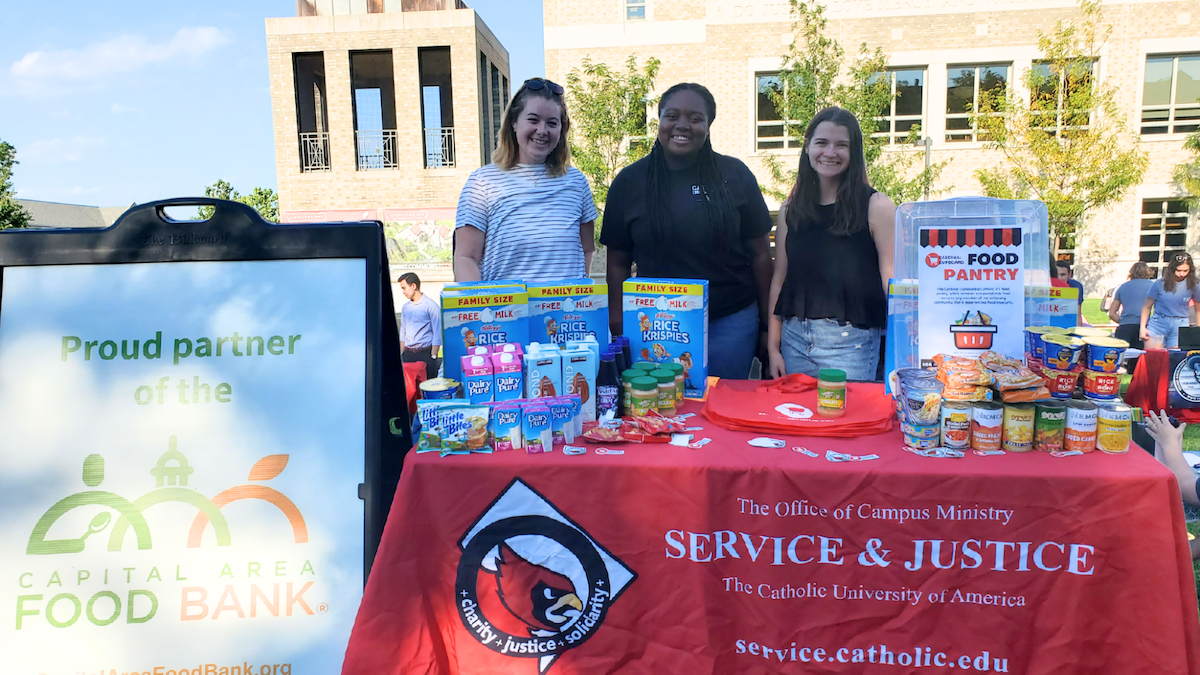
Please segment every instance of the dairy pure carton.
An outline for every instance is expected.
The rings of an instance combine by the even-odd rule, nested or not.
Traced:
[[[441,296],[441,310],[443,333],[444,377],[461,381],[462,377],[461,360],[471,348],[503,343],[521,343],[528,340],[528,297],[524,286],[460,285],[451,290],[444,290]]]
[[[494,401],[508,401],[522,398],[524,390],[524,370],[522,360],[519,355],[505,352],[491,355],[494,381]]]
[[[709,293],[707,280],[648,278],[634,277],[623,283],[623,333],[629,340],[634,360],[662,363],[677,362],[684,367],[686,395],[690,397],[702,397],[706,386],[708,370],[708,309]]]
[[[562,346],[571,340],[577,340],[592,336],[598,341],[608,342],[608,285],[585,277],[552,282],[529,284],[529,331],[530,339]]]
[[[492,361],[490,356],[463,356],[462,363],[464,393],[471,403],[481,403],[494,401],[495,390]]]
[[[578,347],[562,351],[563,381],[568,395],[579,395],[581,403],[581,417],[584,422],[596,422],[596,404],[595,400],[596,380],[599,365],[597,354],[586,347]]]
[[[563,386],[562,354],[557,350],[540,350],[535,352],[531,350],[524,359],[528,399],[555,397],[566,393]]]

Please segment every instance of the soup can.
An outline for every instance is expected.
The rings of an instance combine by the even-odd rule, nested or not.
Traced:
[[[947,401],[942,404],[941,413],[941,438],[943,447],[957,449],[965,449],[970,447],[972,423],[972,406],[969,402]]]
[[[1073,371],[1062,371],[1046,370],[1039,373],[1046,381],[1046,386],[1050,392],[1053,398],[1062,399],[1071,399],[1076,389],[1081,372],[1077,370]]]
[[[1079,363],[1084,346],[1084,342],[1079,338],[1067,335],[1051,334],[1042,335],[1043,353],[1042,360],[1048,370],[1055,371],[1069,371],[1074,369]]]
[[[1097,425],[1097,449],[1109,454],[1120,454],[1128,451],[1131,438],[1132,410],[1129,406],[1121,403],[1110,403],[1098,406]]]
[[[906,446],[916,449],[930,449],[940,447],[940,437],[937,435],[931,438],[925,438],[904,434],[904,442]],[[937,428],[941,427],[938,425],[933,425]]]
[[[1002,449],[1009,452],[1027,452],[1032,449],[1034,433],[1036,410],[1034,404],[1007,404],[1004,408]]]
[[[1063,450],[1065,428],[1067,412],[1065,403],[1061,401],[1049,400],[1036,403],[1034,443],[1035,450],[1045,452],[1054,452]]]
[[[1072,400],[1066,402],[1067,413],[1064,440],[1064,448],[1069,451],[1092,452],[1097,448],[1097,424],[1098,406],[1093,402]]]
[[[996,451],[1001,449],[1004,417],[1004,407],[1001,403],[989,402],[978,402],[973,406],[972,415],[971,447],[976,450]]]
[[[1084,339],[1086,354],[1086,369],[1106,373],[1114,373],[1120,368],[1125,350],[1129,347],[1129,343],[1123,340],[1109,337],[1089,337]]]
[[[907,437],[924,440],[940,440],[941,428],[941,424],[929,425],[917,425],[906,422],[901,422],[901,431]]]
[[[1120,392],[1121,376],[1116,373],[1108,373],[1091,370],[1085,370],[1083,374],[1085,395],[1090,399],[1099,400],[1113,400],[1117,398]]]

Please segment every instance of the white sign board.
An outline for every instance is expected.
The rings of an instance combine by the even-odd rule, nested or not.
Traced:
[[[328,675],[339,671],[362,590],[363,505],[356,493],[364,473],[366,262],[361,259],[6,267],[0,299],[0,579],[4,672],[20,674]]]

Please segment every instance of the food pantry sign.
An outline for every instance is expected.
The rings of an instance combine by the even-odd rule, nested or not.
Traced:
[[[350,228],[336,234],[343,257],[305,259],[303,251],[264,246],[251,254],[276,259],[216,260],[212,249],[155,250],[161,237],[137,236],[133,253],[111,245],[123,230],[137,230],[144,214],[126,217],[105,233],[63,232],[60,250],[79,250],[80,237],[98,237],[81,248],[114,264],[31,262],[30,251],[52,247],[19,237],[0,237],[0,490],[5,496],[0,534],[0,605],[10,618],[3,626],[6,672],[58,674],[90,673],[325,674],[339,669],[363,583],[363,504],[359,497],[367,443],[369,311],[369,254],[353,255]],[[197,236],[201,247],[245,242],[248,228],[235,226],[227,233]],[[360,241],[378,241],[378,229],[363,225]],[[211,229],[225,220],[226,206],[206,226]]]
[[[973,228],[924,228],[920,230],[918,315],[920,334],[919,347],[921,359],[925,362],[938,353],[972,356],[986,350],[994,350],[1015,358],[1023,357],[1023,340],[1025,297],[1025,281],[1021,227],[992,228],[977,227]]]

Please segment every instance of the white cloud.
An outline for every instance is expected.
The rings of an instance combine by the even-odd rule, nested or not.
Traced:
[[[107,138],[78,135],[71,138],[57,138],[33,142],[20,150],[19,159],[30,164],[55,164],[67,162],[72,163],[82,161],[88,155],[89,151],[107,146]]]
[[[130,113],[140,113],[144,111],[139,108],[124,105],[120,103],[113,103],[110,109],[111,112],[115,114]]]
[[[230,38],[226,32],[211,26],[181,28],[169,42],[152,42],[143,35],[126,34],[104,41],[92,43],[82,48],[51,51],[38,50],[27,53],[11,65],[10,72],[18,84],[35,88],[75,82],[99,82],[119,75],[133,73],[153,64],[168,62],[188,62],[228,43]]]

